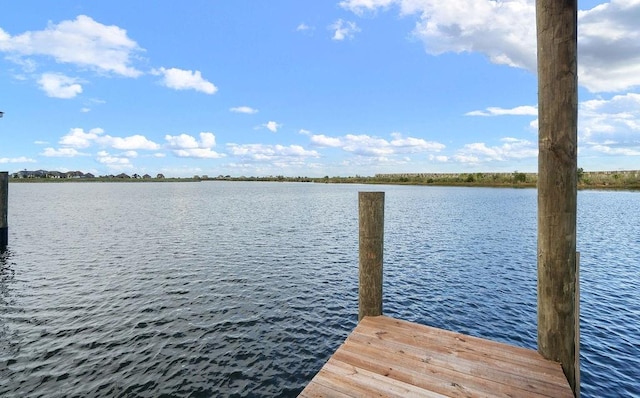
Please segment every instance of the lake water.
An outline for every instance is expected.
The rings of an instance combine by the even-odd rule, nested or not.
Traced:
[[[166,396],[296,396],[357,323],[358,245],[358,191],[386,191],[384,311],[387,315],[536,349],[536,190],[512,189],[264,183],[202,182],[198,183],[115,183],[9,184],[9,251],[0,257],[0,397],[127,396],[153,397]],[[578,197],[578,249],[581,253],[581,385],[583,397],[640,397],[640,192],[581,191]]]

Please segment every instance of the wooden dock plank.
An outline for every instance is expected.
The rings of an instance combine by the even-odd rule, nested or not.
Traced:
[[[302,397],[332,396],[341,397],[376,396],[459,397],[574,397],[559,364],[545,360],[535,351],[417,324],[382,316],[364,318],[302,393]]]
[[[377,318],[368,318],[364,320],[363,325],[371,324],[373,328],[383,326],[385,330],[393,331],[396,333],[409,335],[415,338],[439,343],[446,342],[451,345],[452,350],[460,349],[502,359],[512,363],[521,363],[527,365],[533,365],[540,366],[555,371],[557,368],[557,364],[549,361],[540,361],[540,356],[536,351],[476,337],[409,322],[388,317],[379,317]]]
[[[544,384],[565,385],[566,381],[559,364],[544,360],[536,351],[526,350],[535,355],[520,362],[518,353],[522,352],[521,347],[514,347],[514,352],[509,355],[509,350],[512,346],[454,333],[435,329],[440,334],[438,338],[431,339],[429,334],[415,333],[404,334],[387,326],[379,327],[378,323],[366,323],[352,333],[348,339],[381,347],[386,351],[393,350],[403,351],[406,356],[426,361],[437,362],[446,367],[485,378],[500,381],[506,377],[517,380],[522,378],[521,374],[526,374],[526,378],[529,383],[535,382]],[[480,368],[474,369],[476,364],[483,364]],[[421,329],[420,325],[416,325],[416,329]],[[497,352],[494,348],[501,348]],[[381,319],[380,323],[386,322]]]

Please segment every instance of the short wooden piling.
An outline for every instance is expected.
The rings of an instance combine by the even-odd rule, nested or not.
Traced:
[[[577,332],[576,327],[579,315],[576,304],[577,280],[576,237],[577,185],[577,0],[536,0],[538,79],[539,149],[538,180],[538,350],[545,358],[560,362],[575,396],[579,396],[579,376]]]
[[[0,172],[0,250],[4,251],[8,245],[8,180],[9,182],[8,172]]]
[[[375,316],[382,315],[383,256],[384,226],[384,192],[359,192],[359,312],[358,321],[362,320],[366,316]]]

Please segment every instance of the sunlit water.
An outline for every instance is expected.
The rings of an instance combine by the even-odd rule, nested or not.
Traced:
[[[296,396],[357,323],[357,191],[386,190],[384,311],[388,315],[531,348],[536,348],[536,190],[269,183],[202,182],[198,183],[156,183],[10,184],[9,213],[10,249],[0,259],[0,397],[116,396]],[[640,192],[579,192],[578,248],[581,253],[581,350],[582,396],[640,396]]]

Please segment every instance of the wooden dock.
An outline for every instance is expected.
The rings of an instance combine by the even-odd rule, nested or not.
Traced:
[[[545,359],[536,351],[382,316],[364,317],[346,340],[302,392],[299,397],[368,397],[373,396],[406,397],[573,397],[573,393],[560,364]]]

